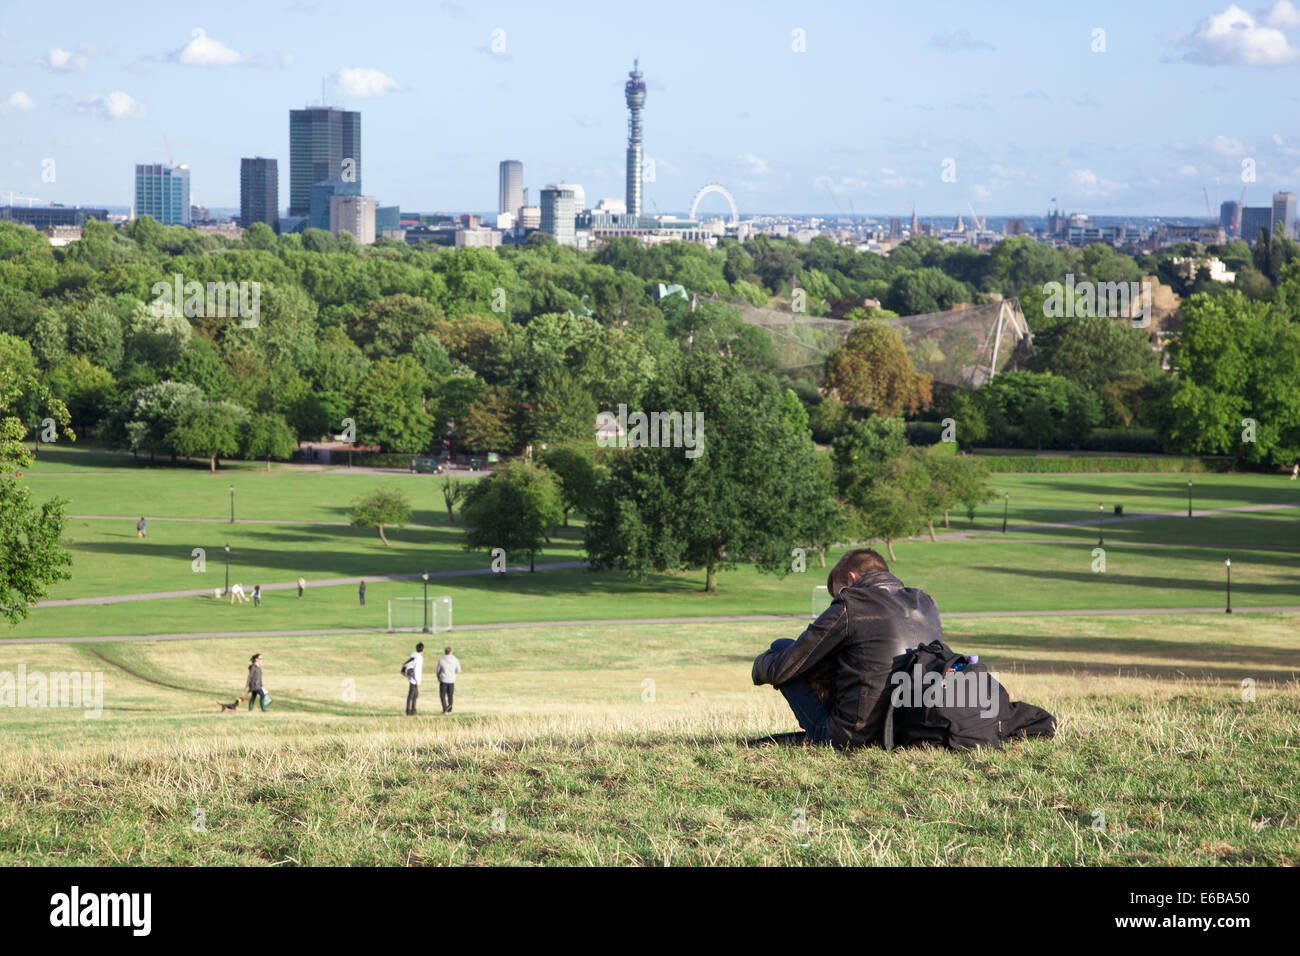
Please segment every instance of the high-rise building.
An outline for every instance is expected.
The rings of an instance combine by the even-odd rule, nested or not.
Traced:
[[[553,188],[572,191],[573,195],[574,207],[575,216],[579,214],[585,210],[585,190],[581,185],[569,183],[554,184]]]
[[[892,239],[901,237],[902,231],[901,219],[898,217],[890,217],[888,236]]]
[[[522,163],[517,160],[507,160],[501,162],[499,168],[499,195],[498,212],[518,216],[518,210],[525,204],[524,196]]]
[[[1005,230],[1005,234],[1009,236],[1014,236],[1025,235],[1027,232],[1026,220],[1024,218],[1017,217],[1006,220]]]
[[[1275,231],[1279,231],[1288,238],[1293,240],[1297,238],[1296,194],[1287,192],[1280,192],[1273,195],[1272,213],[1273,219],[1272,226]]]
[[[336,177],[355,183],[361,188],[361,118],[359,112],[326,107],[315,107],[290,111],[290,192],[289,215],[307,217],[311,210],[311,188],[313,184]]]
[[[643,154],[641,117],[646,95],[646,86],[643,75],[639,70],[639,61],[634,59],[634,69],[628,73],[629,78],[625,85],[625,99],[629,112],[629,134],[626,158],[626,205],[628,214],[639,217],[642,213],[642,176]]]
[[[1271,234],[1273,227],[1272,223],[1273,207],[1243,207],[1241,215],[1240,237],[1251,245],[1257,243],[1261,231]]]
[[[1226,201],[1221,203],[1219,222],[1223,227],[1228,238],[1240,238],[1242,202]]]
[[[541,190],[540,230],[552,235],[558,244],[571,246],[576,244],[574,195],[571,188],[561,188],[555,184]]]
[[[374,244],[376,236],[375,227],[377,203],[374,197],[354,195],[333,195],[329,201],[330,217],[329,230],[336,235],[346,232],[352,235],[361,245]]]
[[[175,166],[162,164],[136,164],[135,169],[135,217],[151,216],[163,225],[180,225],[189,226],[191,222],[190,185],[190,168],[186,165]]]
[[[240,226],[246,229],[252,224],[258,222],[267,223],[277,234],[279,229],[278,184],[278,160],[255,157],[241,158],[240,173]]]
[[[361,192],[360,183],[355,181],[346,181],[342,177],[336,176],[312,184],[310,191],[309,216],[307,224],[310,228],[333,231],[331,224],[331,204],[334,196],[360,196]]]

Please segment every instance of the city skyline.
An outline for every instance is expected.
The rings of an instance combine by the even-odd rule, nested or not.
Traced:
[[[1203,216],[1216,221],[1223,201],[1259,206],[1300,184],[1300,130],[1292,117],[1300,58],[1300,12],[1286,0],[1251,10],[1198,0],[1193,4],[1157,3],[1141,10],[1100,2],[1083,14],[1013,5],[975,15],[950,2],[863,14],[828,3],[795,10],[770,4],[710,10],[669,3],[677,17],[579,4],[565,17],[511,5],[468,9],[446,2],[428,13],[394,4],[373,22],[338,4],[233,5],[151,16],[146,23],[83,3],[58,24],[43,23],[37,8],[6,10],[0,23],[0,190],[69,205],[130,205],[125,177],[135,165],[173,162],[190,166],[194,204],[238,208],[241,158],[277,158],[282,177],[290,162],[286,112],[319,105],[323,88],[328,106],[365,113],[366,192],[413,210],[494,209],[501,156],[520,159],[531,196],[550,183],[581,183],[591,203],[627,193],[628,112],[623,88],[631,60],[638,58],[646,80],[644,213],[682,211],[707,181],[726,184],[745,213],[903,213],[912,207],[946,216],[972,205],[982,215],[1039,215],[1051,205],[1101,215]],[[403,23],[439,35],[436,58],[400,44]],[[554,44],[589,37],[557,62]],[[1146,90],[1146,103],[1135,110],[1133,88]],[[1241,182],[1247,164],[1256,181]]]

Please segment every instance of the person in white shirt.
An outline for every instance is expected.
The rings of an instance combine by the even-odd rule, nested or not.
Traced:
[[[451,647],[445,647],[443,656],[437,661],[437,675],[439,682],[439,692],[444,715],[450,714],[452,710],[456,676],[461,670],[461,665],[459,661],[452,653]]]
[[[237,598],[240,604],[247,603],[248,599],[241,584],[237,582],[231,586],[231,604],[235,603]]]
[[[423,658],[424,643],[417,643],[415,649],[407,660],[402,669],[408,680],[409,686],[405,712],[407,716],[416,716],[416,705],[422,680]]]

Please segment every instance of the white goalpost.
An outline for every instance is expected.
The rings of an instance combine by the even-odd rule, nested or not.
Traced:
[[[427,626],[431,634],[452,629],[452,598],[448,596],[427,598],[427,608],[425,599],[418,597],[397,597],[388,600],[388,631],[422,631]]]
[[[812,587],[811,600],[811,618],[815,619],[825,610],[829,603],[829,589],[824,585],[820,585]],[[822,599],[819,603],[819,592],[822,592]]]

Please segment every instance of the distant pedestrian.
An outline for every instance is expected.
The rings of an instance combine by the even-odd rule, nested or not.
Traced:
[[[1298,462],[1293,465],[1293,468],[1290,476],[1291,480],[1297,480],[1298,477],[1300,477],[1300,462]]]
[[[360,581],[359,588],[359,599],[361,608],[365,606],[366,588],[364,579]]]
[[[145,518],[141,516],[137,524],[137,534],[139,539],[143,540],[146,536],[146,532],[147,524]]]
[[[234,583],[231,588],[231,599],[230,603],[233,605],[237,598],[240,604],[247,603],[248,599],[240,583]]]
[[[452,647],[445,647],[443,656],[437,661],[437,675],[439,682],[439,693],[444,715],[452,713],[456,676],[461,670],[461,665],[459,661],[452,653]]]
[[[253,603],[255,607],[261,607],[261,592],[260,585],[254,587],[253,596]]]
[[[302,599],[306,583],[305,579],[300,576],[297,580],[298,600]]]
[[[403,666],[402,671],[403,675],[407,677],[409,686],[405,714],[410,717],[416,715],[416,706],[419,693],[419,688],[422,682],[423,652],[424,646],[422,642],[417,644],[414,650]]]
[[[264,712],[269,702],[269,696],[263,687],[262,662],[263,658],[259,652],[251,656],[248,671],[248,676],[245,687],[249,694],[249,711],[252,711],[255,698]]]

